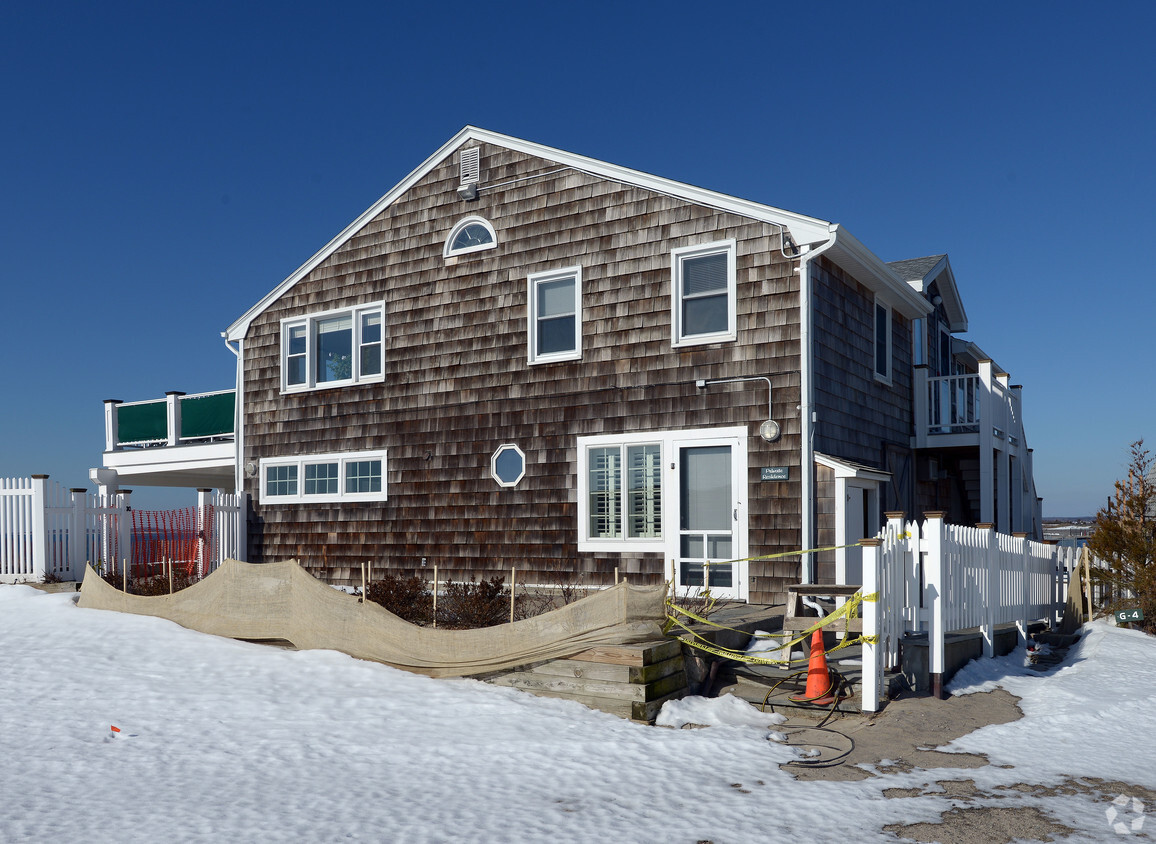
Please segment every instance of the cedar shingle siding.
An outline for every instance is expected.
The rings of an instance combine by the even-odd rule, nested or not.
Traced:
[[[244,339],[244,460],[340,451],[388,449],[388,502],[263,505],[257,478],[246,480],[254,511],[250,526],[250,560],[265,561],[294,557],[332,583],[349,583],[363,560],[404,573],[437,563],[441,577],[484,577],[518,567],[520,581],[552,583],[563,573],[582,572],[587,583],[610,583],[616,566],[635,582],[658,583],[665,576],[662,554],[580,554],[577,550],[577,435],[742,425],[748,428],[750,554],[795,550],[799,543],[799,263],[783,258],[778,227],[578,172],[518,152],[481,144],[482,182],[490,186],[536,174],[549,174],[484,191],[473,203],[459,199],[457,158],[451,155],[256,318]],[[282,395],[280,389],[280,319],[385,300],[384,382]],[[737,240],[737,342],[671,349],[671,249],[725,239]],[[582,267],[582,360],[529,366],[527,362],[527,274],[574,265]],[[844,352],[824,346],[816,356],[819,405],[833,423],[818,432],[851,445],[850,457],[879,464],[881,439],[900,439],[898,422],[874,431],[849,418],[836,420],[843,390],[824,392]],[[909,390],[906,324],[896,319],[895,386],[881,389],[871,381],[851,385],[855,400],[887,415],[898,411],[889,394]],[[448,260],[442,258],[443,243],[454,224],[466,215],[481,215],[495,227],[498,247]],[[798,558],[751,563],[750,600],[770,602],[799,577]],[[758,382],[696,389],[695,379],[768,374],[774,382],[774,417],[784,426],[782,439],[769,445],[756,435],[767,411],[765,386]],[[490,455],[503,443],[516,443],[526,454],[526,477],[514,488],[500,488],[490,475]],[[817,297],[835,308],[860,296],[853,282],[841,293],[833,283]],[[789,466],[788,482],[760,482],[762,466]],[[870,345],[870,297],[867,293],[866,323]]]

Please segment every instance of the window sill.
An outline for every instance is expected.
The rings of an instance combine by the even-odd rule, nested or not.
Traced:
[[[555,363],[579,361],[583,358],[580,350],[578,352],[574,352],[540,357],[532,359],[528,359],[527,363],[531,366],[541,365]]]
[[[287,395],[316,392],[382,383],[384,382],[384,375],[364,378],[356,381],[349,380],[324,382],[310,386],[302,386],[282,387],[280,394]]]
[[[696,336],[685,338],[672,342],[672,347],[676,349],[697,346],[728,343],[737,341],[737,332],[726,332],[713,334]]]
[[[579,539],[578,546],[578,552],[620,553],[618,554],[653,552],[664,553],[666,549],[665,541],[661,538],[650,538],[652,539],[618,540],[589,540]]]

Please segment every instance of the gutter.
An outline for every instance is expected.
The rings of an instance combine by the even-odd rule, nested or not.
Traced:
[[[239,493],[243,492],[243,473],[242,469],[244,453],[243,442],[243,388],[244,384],[243,371],[243,340],[238,337],[236,349],[231,345],[226,331],[220,333],[227,348],[233,353],[237,360],[235,384],[234,435],[235,451],[234,470],[235,492]]]
[[[816,248],[805,247],[797,270],[800,274],[800,385],[801,451],[801,524],[800,541],[803,549],[814,548],[814,431],[817,420],[814,409],[812,327],[811,284],[810,263],[837,243],[840,229],[838,225],[830,225],[830,238]],[[803,554],[801,577],[802,583],[813,583],[815,576],[813,554]]]

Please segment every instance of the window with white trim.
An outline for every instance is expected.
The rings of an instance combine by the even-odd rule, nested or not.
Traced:
[[[706,244],[672,250],[672,340],[675,347],[688,345],[732,341],[736,339],[736,243],[733,239]]]
[[[443,251],[443,257],[450,257],[482,251],[495,248],[497,244],[495,231],[490,223],[482,217],[474,216],[469,216],[456,223],[446,240]]]
[[[387,499],[386,478],[386,451],[369,451],[290,457],[267,458],[260,460],[261,501],[268,504],[285,503],[368,501],[383,501]]]
[[[498,484],[503,487],[515,487],[525,475],[525,466],[526,460],[524,452],[515,444],[502,444],[494,453],[491,458],[491,475]]]
[[[282,390],[286,392],[379,381],[383,379],[383,341],[384,303],[331,311],[281,321],[281,352]]]
[[[631,435],[618,438],[582,438],[579,442],[579,489],[580,546],[610,550],[625,550],[628,546],[641,550],[661,550],[663,535],[662,465],[664,446],[662,436],[648,435]]]
[[[890,384],[891,380],[892,356],[892,312],[890,307],[876,297],[874,304],[874,375],[877,380]]]
[[[532,274],[528,278],[528,360],[532,364],[581,359],[581,267],[570,267],[564,269]]]

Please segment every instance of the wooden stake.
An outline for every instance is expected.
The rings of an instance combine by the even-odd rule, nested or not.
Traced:
[[[616,566],[614,570],[614,582],[616,586],[619,582],[619,568]]]
[[[435,629],[437,625],[437,604],[439,583],[438,580],[438,568],[436,564],[433,567],[433,623],[432,625]]]
[[[1085,621],[1091,621],[1093,616],[1092,584],[1090,577],[1090,552],[1086,545],[1081,548],[1083,561],[1084,573],[1084,590],[1086,601],[1087,613],[1086,611]]]
[[[516,567],[511,567],[510,602],[510,623],[514,623],[515,597],[516,573]]]
[[[122,558],[122,591],[127,595],[127,559]]]
[[[361,602],[365,603],[367,598],[366,585],[366,577],[367,563],[362,561],[361,566]]]
[[[170,559],[167,566],[168,572],[169,594],[173,594],[173,569],[172,560]],[[165,563],[162,559],[162,565]]]

